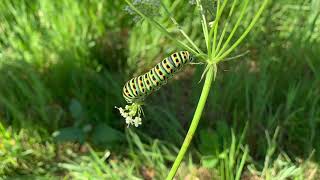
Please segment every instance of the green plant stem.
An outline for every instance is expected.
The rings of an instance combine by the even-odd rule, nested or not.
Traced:
[[[212,65],[208,70],[200,98],[194,115],[189,129],[187,134],[181,147],[177,157],[176,158],[172,167],[166,179],[167,180],[172,180],[174,177],[177,171],[186,152],[189,146],[194,134],[196,130],[203,111],[209,92],[211,87],[212,81],[214,78],[216,69]]]

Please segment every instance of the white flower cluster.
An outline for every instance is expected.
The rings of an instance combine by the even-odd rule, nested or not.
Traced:
[[[142,118],[141,120],[139,111],[141,107],[140,106],[136,104],[131,104],[133,105],[127,105],[126,104],[125,109],[116,107],[119,111],[122,117],[124,117],[127,125],[129,127],[131,125],[135,125],[133,126],[137,127],[142,124]]]

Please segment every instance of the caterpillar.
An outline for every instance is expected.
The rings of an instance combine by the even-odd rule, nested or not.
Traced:
[[[116,107],[119,111],[122,117],[124,117],[126,122],[127,126],[133,125],[137,127],[142,124],[141,116],[143,113],[142,105],[146,97],[153,92],[158,90],[162,86],[166,84],[168,80],[186,64],[193,61],[193,58],[188,51],[179,51],[181,52],[176,52],[172,54],[168,57],[164,59],[153,68],[149,71],[137,77],[131,79],[125,83],[122,94],[125,99],[130,105],[126,105],[124,108],[120,107]]]
[[[168,79],[172,78],[175,73],[177,72],[186,64],[193,61],[192,57],[188,51],[179,51],[181,52],[176,52],[172,54],[168,57],[164,59],[147,72],[137,77],[133,78],[126,82],[123,88],[123,96],[125,100],[129,103],[136,103],[143,102],[146,97],[153,92],[158,90],[162,86],[166,84]]]

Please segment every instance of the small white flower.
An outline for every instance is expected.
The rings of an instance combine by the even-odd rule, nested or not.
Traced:
[[[135,125],[133,126],[137,127],[142,124],[142,119],[140,117],[142,110],[141,106],[142,105],[133,103],[134,104],[128,105],[126,105],[125,108],[119,107],[114,107],[118,109],[121,115],[121,116],[125,118],[125,122],[126,122],[128,128],[131,125]]]
[[[133,121],[132,117],[128,116],[127,118],[126,116],[125,122],[126,120],[126,124],[128,124],[128,126],[132,124],[133,122]]]
[[[121,115],[123,115],[125,113],[124,109],[120,108],[118,109]]]
[[[141,119],[140,117],[135,117],[135,119],[133,120],[135,127],[137,127],[142,124]]]
[[[129,117],[129,114],[125,112],[125,113],[121,115],[125,118]]]

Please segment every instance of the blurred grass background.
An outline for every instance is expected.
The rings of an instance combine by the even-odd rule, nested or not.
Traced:
[[[179,49],[157,30],[133,15],[122,1],[81,0],[77,1],[65,0],[52,1],[48,0],[22,1],[1,0],[0,5],[0,177],[4,178],[93,179],[164,179],[182,142],[190,121],[201,90],[198,82],[204,67],[200,66],[189,66],[158,92],[149,98],[144,109],[146,114],[142,127],[127,129],[124,121],[113,107],[125,104],[122,94],[122,85],[131,77],[147,70],[169,54]],[[244,57],[221,64],[193,145],[177,175],[177,179],[237,179],[319,179],[320,143],[320,88],[320,19],[320,2],[316,0],[271,0],[261,19],[234,55],[250,50]],[[180,0],[176,1],[164,0],[166,4],[184,29],[197,43],[202,41],[200,24],[192,3]],[[155,17],[163,24],[170,26],[170,19],[161,16],[163,9]],[[249,22],[240,25],[245,27]]]

